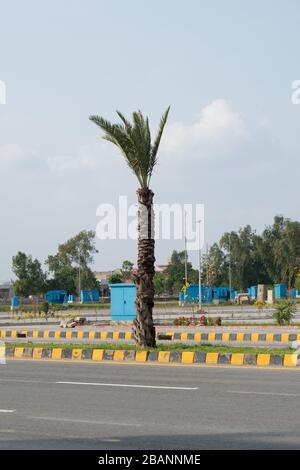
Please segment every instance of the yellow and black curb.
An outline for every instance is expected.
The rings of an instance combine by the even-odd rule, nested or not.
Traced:
[[[192,341],[199,342],[204,341],[213,342],[217,341],[224,342],[255,342],[270,343],[274,342],[289,343],[293,341],[300,341],[300,333],[284,333],[280,334],[274,333],[235,333],[225,332],[221,333],[213,332],[192,332],[194,333],[167,331],[158,333],[158,339],[167,339],[185,341]],[[114,341],[123,340],[128,341],[133,340],[133,333],[130,331],[105,331],[83,330],[29,330],[23,329],[19,330],[15,329],[11,330],[8,329],[0,331],[0,339],[19,338],[25,337],[35,339],[77,339],[100,340],[110,340]]]
[[[6,347],[6,357],[17,359],[43,359],[70,360],[111,361],[144,363],[195,364],[219,365],[246,366],[272,366],[297,367],[297,354],[287,354],[281,355],[273,354],[231,353],[224,353],[199,351],[195,352],[185,351],[145,351],[123,350],[92,349],[50,348],[45,348],[9,347]]]

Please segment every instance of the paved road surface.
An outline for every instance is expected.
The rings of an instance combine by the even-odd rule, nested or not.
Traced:
[[[135,365],[9,361],[7,365],[0,366],[0,449],[217,449],[300,449],[300,371],[255,369],[230,369],[211,367],[182,367]]]

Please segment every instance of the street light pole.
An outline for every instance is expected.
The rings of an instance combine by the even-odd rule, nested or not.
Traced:
[[[78,252],[78,287],[79,303],[81,300],[81,258],[80,260],[81,251],[79,247]]]
[[[231,264],[231,234],[229,234],[229,280],[230,298],[230,302],[232,299],[232,281]]]
[[[201,253],[201,220],[200,220],[195,223],[199,224],[199,248],[198,252],[199,260],[198,258],[199,268],[199,294],[198,299],[199,311],[203,310],[202,309],[202,285],[201,276],[202,272]]]
[[[186,211],[184,214],[184,243],[185,261],[185,285],[187,285],[188,281],[187,275],[188,277],[187,270],[187,247],[186,230]]]

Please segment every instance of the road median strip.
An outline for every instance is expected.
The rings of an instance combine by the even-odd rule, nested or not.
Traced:
[[[166,339],[184,341],[192,341],[199,342],[203,341],[214,342],[237,342],[241,343],[246,342],[273,343],[271,342],[284,343],[289,343],[293,341],[300,341],[300,333],[269,333],[247,332],[238,332],[234,333],[226,332],[214,332],[210,331],[204,332],[184,332],[162,331],[157,334],[158,339]],[[0,339],[12,339],[24,337],[31,339],[77,339],[98,340],[131,341],[134,339],[132,331],[114,331],[82,330],[39,330],[17,329],[2,329],[0,332]]]
[[[143,363],[176,364],[200,364],[238,366],[251,366],[266,367],[270,366],[297,367],[297,354],[285,354],[247,353],[230,353],[199,351],[184,351],[172,350],[168,351],[156,350],[147,351],[145,350],[137,351],[133,350],[103,349],[66,348],[28,347],[14,347],[6,346],[6,357],[9,359],[22,359],[41,360],[43,359],[84,361],[87,360],[95,362],[106,361],[114,361],[120,363],[130,362]]]

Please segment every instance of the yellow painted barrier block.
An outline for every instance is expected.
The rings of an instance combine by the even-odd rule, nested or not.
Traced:
[[[1,338],[5,338],[6,336],[6,330],[1,330]]]
[[[234,365],[243,365],[244,358],[244,354],[242,353],[232,353],[231,358],[231,364]]]
[[[20,347],[16,347],[18,348],[15,348],[14,353],[14,357],[17,358],[22,358],[23,356],[23,354],[24,348]]]
[[[103,358],[104,350],[100,349],[96,349],[94,350],[93,351],[92,356],[92,360],[97,361],[101,361]]]
[[[217,353],[212,352],[208,352],[206,355],[206,363],[209,364],[217,364],[218,362],[218,357],[219,353],[215,352]]]
[[[193,363],[194,361],[194,352],[191,352],[185,351],[183,352],[182,353],[182,363]]]
[[[214,332],[210,332],[209,334],[208,332],[208,341],[214,341],[215,339],[215,333]]]
[[[138,362],[146,362],[147,358],[147,351],[138,351],[136,352],[135,361]]]
[[[113,340],[119,340],[119,338],[120,332],[115,332],[114,330],[113,335]]]
[[[237,342],[243,342],[244,340],[244,333],[237,333]]]
[[[125,354],[123,350],[118,350],[114,351],[114,353],[113,360],[118,361],[123,361],[124,359],[124,354]]]
[[[282,334],[281,337],[281,342],[289,342],[289,334],[285,333],[286,334]]]
[[[45,330],[44,333],[43,337],[45,338],[49,338],[49,330]]]
[[[272,333],[268,333],[267,335],[266,333],[266,342],[273,342],[274,338],[274,335]]]
[[[43,348],[33,348],[33,359],[40,359],[42,358],[42,354]]]
[[[170,355],[170,351],[159,351],[158,356],[158,362],[169,362]]]
[[[34,330],[32,336],[33,338],[37,338],[38,336],[39,331],[38,330]]]
[[[16,330],[12,330],[11,335],[11,337],[15,338],[17,335],[17,331]]]
[[[257,333],[252,333],[251,336],[251,341],[254,342],[258,342],[259,334]]]
[[[72,337],[72,331],[67,331],[66,334],[66,339],[71,339]]]
[[[54,337],[57,339],[61,338],[60,337],[61,332],[59,331],[55,331],[55,333]]]
[[[108,332],[106,331],[102,331],[100,335],[100,338],[103,339],[107,339]]]
[[[286,366],[296,366],[297,364],[297,355],[295,354],[285,354],[284,357],[283,365]]]
[[[132,338],[132,332],[131,331],[127,331],[126,333],[125,331],[125,340],[131,340]]]
[[[73,349],[72,352],[72,359],[77,360],[81,360],[82,358],[82,349]]]
[[[227,342],[229,341],[229,333],[223,333],[222,336],[222,341]]]
[[[77,339],[82,339],[83,337],[84,331],[78,331],[77,334]]]
[[[257,365],[260,366],[266,366],[270,365],[270,354],[258,354],[257,359]]]
[[[95,331],[90,331],[89,334],[89,339],[92,340],[95,338]]]
[[[297,341],[300,341],[300,334],[297,334]]]
[[[188,333],[184,332],[185,333],[181,333],[181,340],[184,341],[188,339]]]
[[[172,336],[172,339],[174,339],[174,332],[166,332],[166,335],[171,336]]]
[[[194,340],[197,341],[201,341],[201,333],[195,333]]]
[[[60,348],[54,348],[52,351],[52,359],[61,359],[62,351],[62,349]]]

